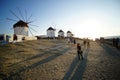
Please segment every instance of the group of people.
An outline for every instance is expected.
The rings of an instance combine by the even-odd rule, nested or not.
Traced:
[[[68,38],[68,44],[72,44],[76,45],[76,41],[75,38]]]
[[[72,44],[76,45],[77,44],[77,53],[79,61],[81,58],[83,60],[84,59],[83,56],[83,52],[81,48],[82,45],[79,43],[76,43],[76,39],[74,38],[68,38],[68,44]],[[90,40],[88,39],[84,39],[83,42],[83,46],[89,48],[90,44]]]

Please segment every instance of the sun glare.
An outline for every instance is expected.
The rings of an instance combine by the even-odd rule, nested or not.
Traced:
[[[79,36],[83,37],[87,37],[91,39],[96,40],[94,39],[100,37],[98,36],[100,31],[101,22],[99,20],[95,19],[96,20],[90,19],[92,20],[86,20],[81,23],[79,29],[76,30],[78,30],[77,33],[78,31],[82,34]]]

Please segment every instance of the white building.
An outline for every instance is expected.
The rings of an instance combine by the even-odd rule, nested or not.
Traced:
[[[14,41],[15,38],[15,34],[0,34],[0,42],[1,44],[5,44],[15,41],[13,42],[22,42],[24,40],[22,39],[29,40],[37,40],[37,37],[31,36],[32,37],[20,35],[16,35],[17,39],[15,40]]]
[[[0,34],[0,43],[8,43],[13,41],[13,35],[7,34]]]
[[[25,22],[21,20],[19,21],[13,25],[14,30],[14,34],[19,35],[28,36],[28,26],[26,22],[25,24]]]
[[[67,37],[72,37],[73,36],[71,32],[69,31],[67,31]]]
[[[50,26],[47,30],[47,37],[51,38],[55,38],[55,29],[54,29],[51,27]]]
[[[37,38],[33,36],[28,36],[28,30],[29,26],[28,28],[28,23],[25,22],[21,20],[19,21],[15,24],[13,26],[14,30],[14,34],[17,36],[17,40],[15,41],[20,42],[23,40],[37,40]]]
[[[60,37],[64,37],[64,32],[61,30],[59,30],[58,35]]]

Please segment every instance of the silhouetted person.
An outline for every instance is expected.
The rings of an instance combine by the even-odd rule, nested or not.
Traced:
[[[80,56],[83,61],[83,53],[81,49],[80,43],[77,43],[77,50],[78,58],[80,61]]]
[[[115,38],[113,38],[113,46],[115,46]]]
[[[90,45],[90,41],[88,39],[87,41],[87,47],[91,46]]]
[[[118,48],[119,38],[116,38],[115,45],[116,43],[116,48]]]
[[[74,46],[76,44],[76,40],[74,39],[73,43],[74,41]]]
[[[84,46],[86,46],[86,40],[83,41]]]

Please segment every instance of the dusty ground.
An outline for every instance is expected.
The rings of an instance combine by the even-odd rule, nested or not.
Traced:
[[[107,45],[99,44],[95,42],[91,42],[91,44],[89,48],[82,46],[82,48],[84,56],[84,60],[78,60],[76,52],[76,46],[71,46],[66,43],[66,41],[50,40],[38,40],[36,41],[27,41],[27,42],[11,44],[3,46],[0,46],[0,79],[7,80],[120,80],[120,51],[119,51],[115,48]],[[81,43],[83,43],[80,41],[76,41]]]

